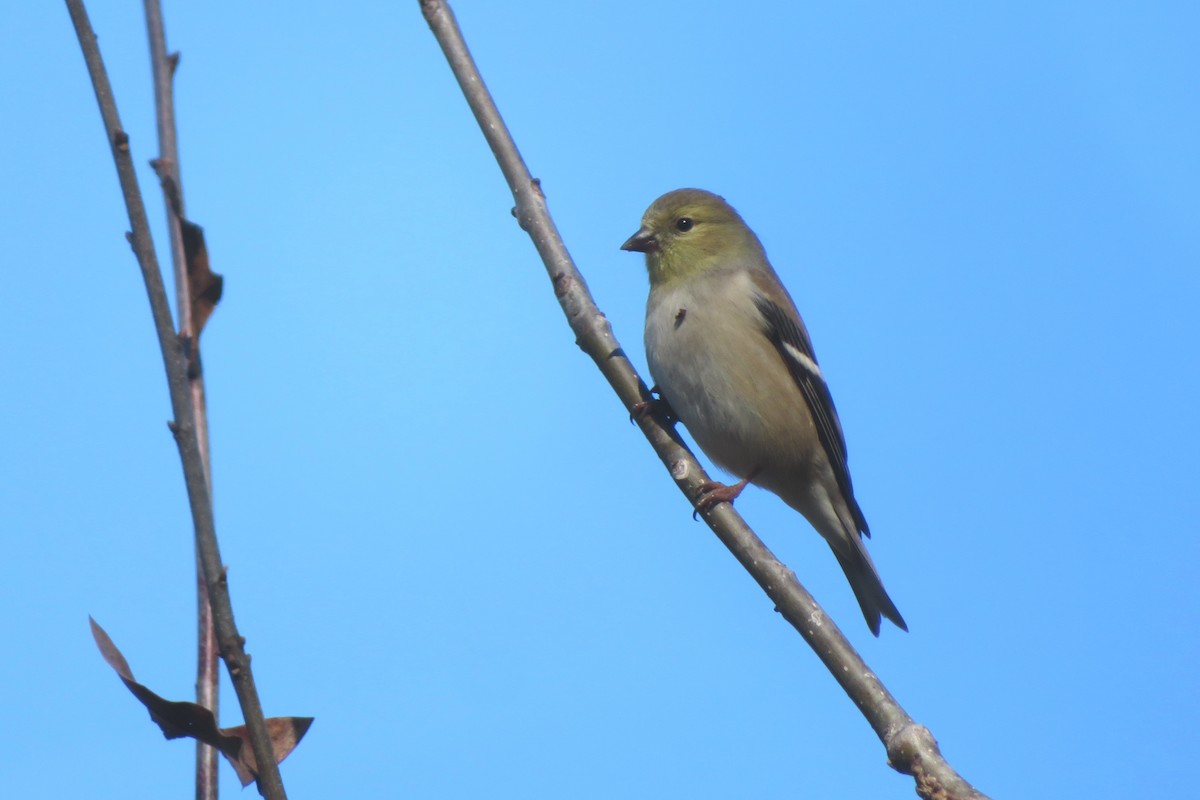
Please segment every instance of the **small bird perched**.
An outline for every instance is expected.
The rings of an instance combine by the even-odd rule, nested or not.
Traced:
[[[650,281],[645,328],[645,345],[650,372],[662,397],[708,457],[741,480],[733,486],[710,482],[696,506],[702,510],[737,497],[749,481],[773,492],[805,517],[829,544],[848,579],[872,633],[879,636],[881,614],[906,631],[907,625],[885,590],[861,539],[871,533],[853,493],[842,428],[802,319],[769,261],[757,236],[723,198],[703,190],[680,189],[661,196],[645,211],[640,229],[622,245],[622,250],[644,252]]]

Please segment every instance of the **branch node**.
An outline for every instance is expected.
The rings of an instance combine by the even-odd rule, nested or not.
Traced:
[[[552,281],[555,293],[557,297],[561,298],[572,290],[573,280],[571,276],[565,272],[560,271],[553,276]]]
[[[678,482],[682,482],[688,478],[690,471],[690,462],[684,459],[679,459],[670,464],[670,473],[673,479]]]
[[[511,210],[512,215],[517,221],[520,228],[528,234],[530,231],[529,225],[530,223],[528,217],[521,214],[518,206],[514,206]]]
[[[161,183],[171,180],[171,174],[173,165],[173,161],[167,157],[161,156],[148,161]]]
[[[983,800],[985,796],[965,781],[945,762],[935,738],[925,726],[910,721],[899,726],[885,738],[889,766],[901,773],[914,777],[918,795],[926,800]]]
[[[117,129],[113,135],[113,146],[119,151],[124,152],[128,152],[129,136],[123,129]]]
[[[171,77],[173,77],[177,69],[181,59],[181,55],[178,50],[167,55],[167,62]]]

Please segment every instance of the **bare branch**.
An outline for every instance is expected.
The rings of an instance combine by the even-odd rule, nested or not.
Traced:
[[[144,5],[152,67],[159,149],[159,156],[151,162],[163,190],[176,290],[177,327],[181,336],[191,337],[198,364],[198,337],[191,320],[192,301],[190,281],[186,264],[181,222],[185,214],[174,110],[173,80],[179,54],[168,55],[161,5],[158,0],[145,0]],[[199,557],[197,552],[197,661],[196,702],[211,711],[216,719],[219,712],[218,650],[207,587]],[[211,496],[212,479],[206,407],[206,394],[202,370],[188,371],[197,436],[207,485]],[[199,740],[196,745],[195,774],[195,800],[216,800],[219,791],[217,749]]]
[[[786,565],[781,564],[729,504],[720,504],[702,515],[716,534],[772,600],[777,609],[806,640],[866,718],[886,748],[890,764],[897,770],[915,777],[918,795],[931,800],[984,799],[943,759],[929,730],[913,722]],[[553,283],[555,293],[579,344],[597,365],[630,413],[651,397],[592,298],[584,280],[567,251],[550,216],[539,183],[530,174],[479,73],[448,4],[439,0],[421,0],[422,11],[447,59],[514,196],[517,221],[530,236]],[[684,494],[694,503],[708,477],[696,459],[671,429],[665,428],[653,414],[635,414],[642,431]]]
[[[178,54],[169,56],[166,50],[165,32],[160,3],[156,0],[145,0],[144,5],[151,58],[159,149],[159,156],[151,163],[162,184],[176,284],[177,307],[180,334],[191,335],[190,302],[180,220],[185,215],[174,111],[173,79],[178,60]]]
[[[195,530],[196,543],[209,595],[219,644],[241,706],[259,770],[257,781],[260,794],[272,800],[286,798],[244,645],[235,625],[227,583],[217,544],[209,488],[202,459],[183,343],[173,330],[170,310],[129,148],[129,138],[122,127],[101,55],[82,0],[66,0],[95,92],[108,141],[112,151],[132,230],[129,238],[142,273],[167,376],[174,420],[170,424],[180,453]]]

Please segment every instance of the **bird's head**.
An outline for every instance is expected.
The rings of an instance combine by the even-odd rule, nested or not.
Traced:
[[[713,269],[765,263],[765,255],[757,238],[733,208],[721,196],[699,189],[679,189],[661,196],[645,212],[640,229],[621,246],[623,250],[644,252],[652,288],[694,277]]]

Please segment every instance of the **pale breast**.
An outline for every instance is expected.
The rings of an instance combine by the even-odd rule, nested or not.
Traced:
[[[700,447],[714,462],[741,478],[758,468],[774,469],[811,462],[815,433],[802,397],[777,351],[764,334],[761,316],[753,301],[754,287],[745,271],[710,274],[681,286],[661,288],[652,293],[647,308],[645,338],[650,374]]]

